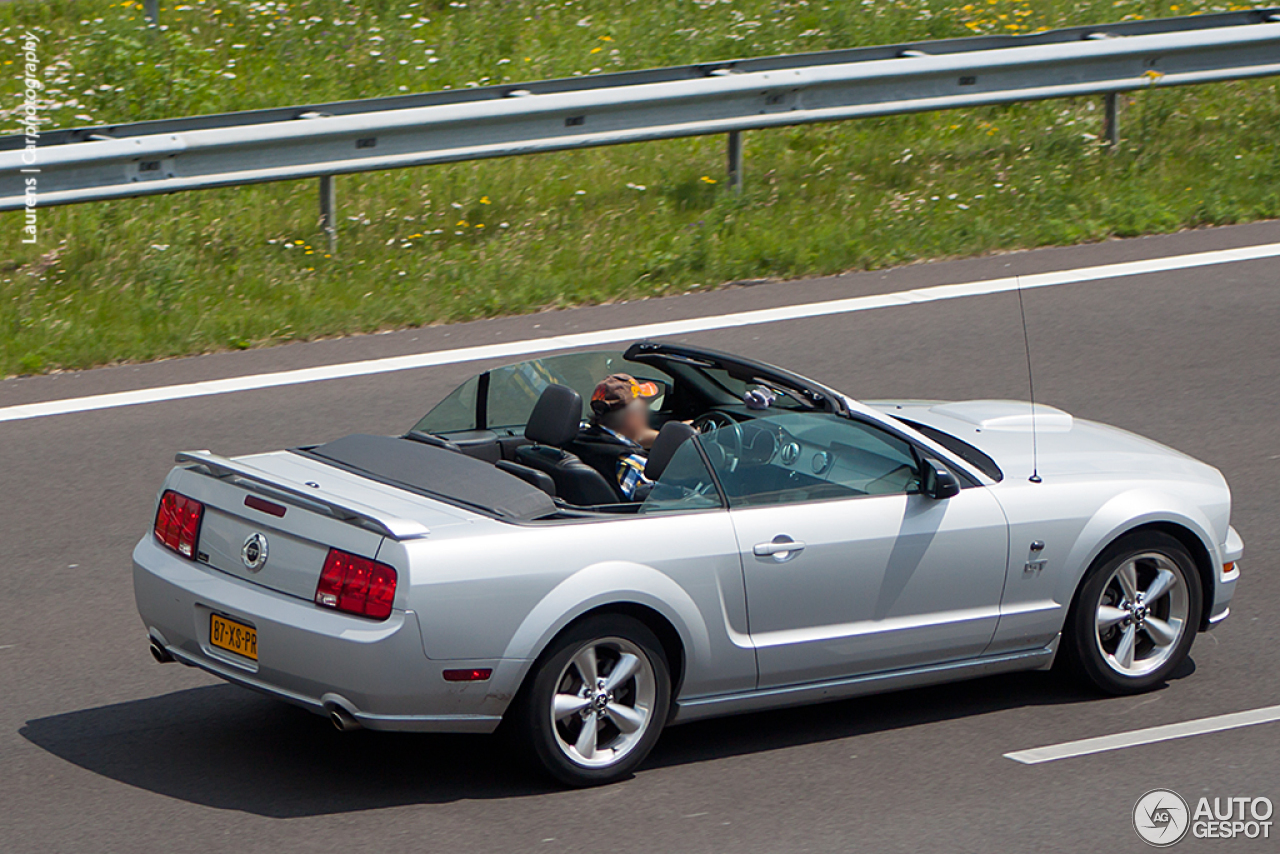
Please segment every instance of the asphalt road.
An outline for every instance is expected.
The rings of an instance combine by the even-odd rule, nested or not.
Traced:
[[[326,722],[179,666],[153,663],[133,602],[128,554],[148,527],[156,488],[179,449],[208,448],[234,455],[363,432],[398,432],[484,362],[0,423],[0,852],[554,851],[667,852],[916,851],[1143,851],[1130,823],[1133,803],[1148,788],[1170,787],[1186,796],[1267,796],[1280,803],[1280,722],[1033,766],[1004,759],[1005,752],[1279,704],[1280,592],[1276,494],[1280,487],[1280,277],[1275,259],[1075,284],[1026,292],[1040,400],[1143,433],[1220,466],[1235,489],[1234,523],[1246,542],[1246,561],[1231,619],[1195,644],[1190,665],[1160,691],[1134,698],[1101,698],[1040,672],[673,728],[633,780],[595,791],[558,792],[513,764],[492,738],[335,732]],[[1280,222],[1011,255],[391,334],[0,383],[0,406],[779,305],[1280,241]],[[689,340],[780,363],[863,397],[1025,397],[1026,379],[1016,295],[1005,293],[695,334]],[[1269,842],[1185,840],[1177,851],[1280,851],[1274,838]]]

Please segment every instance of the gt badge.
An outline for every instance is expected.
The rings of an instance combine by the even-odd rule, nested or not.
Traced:
[[[266,538],[263,534],[255,532],[246,539],[241,551],[242,563],[251,571],[256,572],[264,566],[268,558],[268,543]]]

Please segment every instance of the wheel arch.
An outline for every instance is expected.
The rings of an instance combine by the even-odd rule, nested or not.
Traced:
[[[1199,630],[1205,630],[1213,606],[1216,590],[1214,552],[1206,527],[1190,516],[1176,511],[1155,512],[1114,524],[1105,536],[1093,539],[1090,535],[1093,524],[1087,525],[1077,544],[1076,551],[1083,556],[1072,578],[1068,602],[1068,612],[1073,611],[1081,588],[1090,569],[1104,552],[1121,539],[1147,531],[1164,533],[1179,541],[1191,555],[1201,582],[1203,604]],[[1094,545],[1086,550],[1085,545],[1091,539]],[[1093,517],[1095,522],[1104,514]]]
[[[677,699],[691,659],[711,657],[709,630],[696,604],[686,591],[668,576],[650,567],[627,562],[609,562],[584,569],[562,582],[535,606],[512,638],[504,658],[524,659],[515,694],[521,690],[549,646],[568,629],[589,617],[605,613],[618,613],[637,619],[652,631],[663,645],[672,677],[672,700]]]
[[[679,695],[686,667],[686,650],[684,641],[674,624],[663,614],[650,606],[630,601],[617,601],[599,605],[583,612],[567,622],[554,634],[548,637],[535,656],[527,662],[512,698],[522,695],[537,671],[537,666],[544,658],[556,640],[586,620],[596,616],[614,614],[629,617],[639,622],[654,633],[660,643],[670,673],[671,687],[671,701],[668,713],[668,720],[676,713],[677,707],[675,700]],[[504,716],[516,705],[513,701],[504,712]]]
[[[1167,534],[1180,542],[1187,550],[1194,562],[1202,586],[1202,611],[1199,630],[1203,631],[1209,626],[1208,620],[1214,604],[1216,575],[1213,557],[1201,536],[1187,526],[1175,522],[1163,521],[1154,521],[1137,526],[1124,533],[1122,537],[1149,531]]]
[[[633,618],[644,625],[656,636],[661,644],[670,670],[673,698],[678,695],[686,664],[686,652],[684,642],[674,624],[663,614],[651,607],[635,602],[619,601],[598,606],[579,615],[551,638],[539,654],[539,658],[560,636],[585,620],[600,615],[617,614]]]

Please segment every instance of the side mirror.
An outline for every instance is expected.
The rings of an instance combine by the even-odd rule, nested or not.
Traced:
[[[960,493],[960,485],[955,475],[939,463],[926,459],[923,463],[922,493],[936,500],[946,500]]]

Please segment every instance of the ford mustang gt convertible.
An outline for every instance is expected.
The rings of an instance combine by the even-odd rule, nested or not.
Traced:
[[[1227,616],[1243,545],[1230,523],[1230,493],[1218,470],[1147,439],[1046,406],[1004,401],[857,401],[787,370],[692,346],[639,341],[625,351],[555,355],[482,372],[461,385],[402,436],[352,435],[319,445],[232,458],[196,451],[180,453],[158,496],[154,525],[133,551],[135,599],[157,661],[177,661],[329,717],[341,729],[482,732],[501,730],[566,785],[604,784],[632,773],[668,724],[1059,664],[1105,693],[1128,694],[1156,687],[1183,663],[1196,636]],[[651,448],[609,443],[588,426],[597,382],[620,375],[644,396]]]

